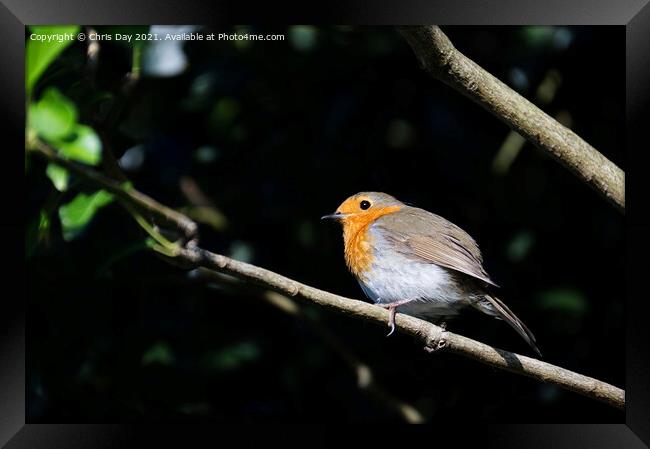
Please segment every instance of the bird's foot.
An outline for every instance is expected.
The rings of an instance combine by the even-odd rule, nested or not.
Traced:
[[[434,334],[430,336],[429,341],[424,348],[424,350],[431,354],[447,347],[447,342],[446,335],[447,337],[446,326],[446,322],[442,322],[438,324],[438,327],[442,329],[441,331],[438,330],[434,331]]]
[[[381,304],[382,307],[388,309],[389,313],[388,327],[390,328],[390,332],[386,335],[387,337],[393,334],[396,328],[395,322],[396,310],[398,306],[408,303],[411,300],[405,300],[403,301],[399,301],[388,304]]]
[[[389,316],[388,325],[390,329],[390,332],[385,336],[388,337],[394,333],[395,329],[395,320],[396,310],[397,306],[392,306],[388,307],[389,312]]]

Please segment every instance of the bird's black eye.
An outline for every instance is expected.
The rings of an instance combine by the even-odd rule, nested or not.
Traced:
[[[371,203],[369,201],[365,200],[364,200],[360,202],[360,207],[362,210],[366,210],[370,208],[371,207]]]

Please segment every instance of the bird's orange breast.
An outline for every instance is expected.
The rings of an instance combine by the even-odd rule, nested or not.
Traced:
[[[372,241],[372,237],[368,231],[369,226],[380,217],[385,215],[394,213],[400,210],[402,206],[389,206],[383,208],[373,209],[363,213],[355,214],[345,218],[343,222],[344,248],[345,261],[351,272],[358,278],[364,279],[366,273],[372,264],[374,256]]]

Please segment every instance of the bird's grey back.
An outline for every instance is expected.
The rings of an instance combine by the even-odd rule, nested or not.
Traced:
[[[377,220],[374,226],[382,230],[386,237],[393,241],[395,249],[410,257],[423,261],[440,265],[474,277],[490,284],[496,285],[485,271],[482,265],[483,260],[479,247],[472,237],[459,227],[440,216],[419,208],[409,206],[405,206],[397,213],[384,215]]]

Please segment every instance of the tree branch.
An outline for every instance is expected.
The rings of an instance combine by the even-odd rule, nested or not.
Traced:
[[[119,198],[128,202],[138,209],[148,213],[166,223],[170,223],[183,233],[188,240],[194,239],[199,228],[196,223],[184,215],[170,208],[159,203],[150,197],[132,188],[125,187],[124,183],[119,182],[100,173],[60,156],[57,151],[37,138],[30,146],[28,150],[40,156],[65,168],[71,172],[101,187],[114,194]]]
[[[622,410],[625,404],[625,391],[606,383],[545,362],[496,348],[448,331],[431,323],[406,315],[398,313],[396,317],[397,330],[412,337],[433,350],[446,350],[475,360],[493,367],[519,374],[566,389],[603,402]],[[385,326],[390,313],[384,308],[364,302],[336,295],[298,282],[268,270],[192,246],[180,249],[175,257],[165,258],[171,263],[188,268],[201,267],[234,276],[242,280],[259,285],[290,297],[295,297],[339,313]],[[159,217],[173,217],[171,221],[185,227],[196,226],[191,220],[131,188],[126,190],[117,182],[100,174],[93,170],[62,158],[53,150],[38,140],[31,150],[48,160],[59,164],[78,175],[117,195],[134,206],[143,207]]]
[[[584,182],[593,188],[620,211],[624,213],[625,207],[625,175],[622,170],[573,132],[556,121],[456,49],[446,35],[436,26],[406,26],[397,28],[413,49],[423,69],[435,78],[447,84],[483,107],[520,134],[538,148],[547,152]]]
[[[424,346],[435,350],[444,349],[484,363],[493,367],[520,374],[570,390],[601,401],[623,410],[625,401],[623,390],[598,380],[550,364],[545,362],[492,347],[466,337],[449,332],[431,323],[403,314],[397,314],[396,322],[398,330],[422,342]],[[176,257],[193,266],[203,267],[236,277],[292,297],[297,297],[342,314],[384,325],[388,322],[389,312],[381,307],[364,302],[340,296],[308,286],[268,270],[198,248],[182,249]]]

